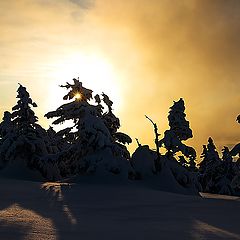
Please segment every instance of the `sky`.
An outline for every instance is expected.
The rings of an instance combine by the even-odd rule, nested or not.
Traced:
[[[149,144],[152,148],[154,136],[151,124],[144,116],[146,114],[158,124],[159,131],[162,135],[168,127],[167,117],[170,106],[181,97],[185,100],[187,118],[194,135],[193,139],[186,141],[186,144],[194,146],[200,155],[202,145],[206,143],[209,136],[213,137],[219,151],[225,145],[230,147],[240,141],[240,128],[235,119],[240,112],[239,104],[240,100],[240,46],[240,1],[234,0],[116,0],[9,0],[0,2],[0,116],[6,110],[10,111],[16,102],[16,91],[19,83],[25,85],[32,98],[39,105],[35,111],[41,124],[46,128],[52,123],[43,117],[46,112],[56,109],[62,102],[65,92],[58,86],[75,77],[79,77],[85,87],[91,88],[97,93],[105,92],[113,99],[115,112],[121,121],[121,130],[129,134],[133,139],[138,138],[142,144]],[[134,140],[130,147],[132,152],[137,145]]]

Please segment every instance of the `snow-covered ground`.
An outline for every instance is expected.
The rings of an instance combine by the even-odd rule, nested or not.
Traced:
[[[145,240],[154,239],[185,239],[240,239],[240,198],[206,194],[202,198],[197,196],[190,196],[170,193],[144,187],[136,183],[101,184],[85,181],[76,184],[64,183],[41,183],[17,180],[0,179],[0,240],[20,239],[35,240],[62,239],[66,240],[77,239],[81,240],[94,239],[117,239]]]

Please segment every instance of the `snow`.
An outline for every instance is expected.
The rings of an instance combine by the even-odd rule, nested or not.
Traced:
[[[65,239],[69,240],[76,239],[90,240],[95,239],[122,239],[165,239],[192,240],[199,239],[240,239],[240,230],[239,226],[240,214],[240,198],[227,196],[208,194],[203,194],[203,198],[196,196],[183,195],[165,192],[139,185],[134,182],[126,183],[122,182],[106,184],[89,182],[87,177],[85,180],[76,184],[68,183],[56,183],[52,182],[40,183],[16,180],[0,179],[0,188],[2,193],[0,197],[0,239],[14,240],[19,239],[29,240],[36,239],[40,240]]]
[[[25,161],[21,159],[17,159],[15,160],[10,162],[5,168],[1,169],[0,174],[0,181],[2,181],[2,178],[17,179],[23,180],[38,181],[44,181],[44,177],[42,176],[40,172],[34,169],[30,169],[27,165],[26,161]]]
[[[133,154],[132,157],[131,161],[135,171],[141,175],[141,177],[148,176],[153,176],[153,172],[156,172],[154,161],[156,159],[156,155],[155,152],[150,150],[148,145],[144,145],[137,148]]]

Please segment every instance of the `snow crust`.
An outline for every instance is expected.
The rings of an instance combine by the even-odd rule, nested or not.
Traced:
[[[203,197],[169,193],[137,185],[135,181],[130,184],[122,182],[111,184],[94,184],[87,179],[75,185],[69,182],[57,183],[51,182],[41,183],[4,179],[0,179],[0,189],[4,194],[0,194],[0,239],[8,239],[15,240],[19,239],[30,240],[34,239],[43,240],[73,240],[82,239],[86,240],[105,239],[128,240],[137,239],[142,240],[149,239],[184,240],[209,239],[213,240],[240,239],[239,217],[240,209],[240,199],[231,197],[225,199],[221,196],[208,194]]]

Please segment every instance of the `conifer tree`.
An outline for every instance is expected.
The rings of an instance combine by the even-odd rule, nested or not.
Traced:
[[[184,102],[182,98],[180,98],[180,100],[174,103],[172,107],[170,107],[170,110],[168,118],[169,122],[170,130],[175,133],[176,136],[182,141],[182,140],[186,140],[193,137],[192,132],[192,131],[189,126],[189,121],[188,121],[185,119],[186,115],[184,112],[185,111],[185,107]]]
[[[2,150],[3,150],[4,145],[5,145],[14,141],[14,126],[12,121],[11,120],[11,113],[7,111],[5,111],[4,114],[2,121],[0,124],[0,169],[4,167],[5,167],[6,163],[7,163],[8,159],[5,158],[5,155]]]
[[[219,176],[219,171],[221,168],[221,160],[219,156],[212,138],[210,137],[209,137],[207,145],[203,145],[203,151],[201,155],[202,160],[199,164],[200,179],[204,191],[213,192],[217,192],[216,185],[217,180]]]
[[[5,110],[4,115],[2,121],[0,124],[0,139],[2,139],[8,134],[13,131],[14,127],[13,123],[11,119],[11,117],[12,117],[10,112],[6,111]]]
[[[207,146],[205,145],[203,145],[203,151],[201,157],[203,160],[200,162],[199,167],[199,171],[203,173],[207,171],[211,172],[214,167],[219,164],[220,160],[218,152],[216,151],[216,147],[214,143],[212,138],[210,137],[209,137]]]
[[[230,153],[232,157],[233,155],[233,157],[238,155],[239,157],[239,161],[240,159],[240,143],[238,143],[231,149]],[[239,124],[240,122],[240,115],[239,115],[236,120]]]
[[[192,131],[189,126],[189,121],[186,120],[185,107],[184,102],[182,98],[180,98],[180,100],[174,103],[172,107],[170,107],[169,115],[168,117],[170,129],[165,131],[164,134],[164,138],[159,141],[159,146],[164,146],[167,150],[167,156],[172,157],[176,152],[180,151],[180,152],[191,160],[191,166],[193,166],[196,158],[196,154],[195,150],[191,147],[187,146],[181,142],[193,137],[192,132]]]
[[[233,187],[232,186],[232,180],[235,175],[235,172],[233,160],[229,150],[228,147],[224,147],[222,150],[222,160],[220,165],[218,168],[218,175],[216,178],[216,188],[218,193],[220,194],[233,195],[235,192]]]
[[[83,86],[79,79],[73,79],[73,84],[68,83],[59,87],[67,88],[68,92],[64,97],[63,100],[70,100],[70,102],[64,104],[54,111],[50,112],[45,115],[48,118],[56,117],[57,118],[52,124],[59,124],[71,119],[74,124],[70,127],[70,131],[74,137],[71,142],[69,149],[66,150],[62,156],[63,159],[66,159],[66,163],[71,170],[71,172],[84,173],[90,173],[95,172],[98,168],[102,168],[102,165],[111,172],[119,172],[120,170],[119,162],[115,159],[119,158],[126,158],[122,152],[117,156],[116,156],[119,152],[119,145],[116,144],[117,139],[116,134],[120,124],[119,120],[112,112],[112,103],[107,95],[103,94],[104,101],[108,108],[108,112],[103,114],[103,107],[101,104],[101,100],[99,95],[94,96],[96,104],[90,101],[93,99],[93,91],[84,87]]]
[[[68,83],[60,86],[69,90],[68,94],[63,97],[64,100],[72,100],[72,101],[61,106],[55,111],[50,112],[45,115],[47,118],[51,118],[56,117],[57,119],[52,124],[60,124],[68,120],[72,120],[74,124],[70,127],[71,131],[75,131],[76,138],[73,143],[78,143],[78,153],[80,156],[89,153],[110,143],[110,134],[102,119],[101,118],[102,108],[100,108],[90,103],[90,100],[93,98],[92,93],[93,91],[82,86],[82,84],[78,79],[73,79],[74,83],[72,84]]]
[[[129,152],[125,146],[125,144],[129,144],[133,141],[132,140],[127,134],[117,131],[120,127],[120,122],[119,118],[117,118],[113,112],[113,111],[112,107],[113,103],[110,99],[106,94],[102,93],[103,99],[103,101],[106,105],[108,109],[102,116],[103,120],[109,131],[113,140],[113,141],[117,143],[116,146],[115,150],[118,152],[118,151],[122,152],[122,153],[125,157],[130,158]]]
[[[157,125],[150,118],[146,116],[147,119],[153,124],[155,135],[155,142],[157,145],[165,147],[167,150],[167,154],[161,154],[159,150],[154,151],[150,150],[148,146],[143,146],[139,144],[135,152],[133,153],[131,162],[137,174],[137,178],[142,178],[154,176],[157,180],[158,176],[161,178],[163,177],[169,180],[169,179],[178,186],[180,185],[189,191],[196,192],[201,189],[197,178],[195,162],[196,154],[195,150],[191,147],[184,145],[182,141],[192,137],[192,132],[189,126],[189,122],[185,118],[186,116],[184,112],[185,108],[184,103],[181,98],[178,102],[174,102],[174,105],[170,108],[169,117],[168,115],[170,129],[164,132],[164,138],[159,141],[158,140],[159,135]],[[183,156],[180,156],[180,162],[177,161],[175,157],[177,152],[182,152]],[[159,159],[160,164],[156,164],[156,159]],[[186,161],[185,157],[190,158]]]
[[[9,118],[11,116],[7,113],[6,117],[6,121],[12,124],[13,130],[4,136],[0,150],[0,154],[5,161],[8,161],[11,166],[14,166],[14,164],[31,169],[39,170],[43,175],[49,179],[53,180],[56,176],[59,177],[56,164],[52,162],[47,161],[46,158],[48,155],[48,151],[47,147],[49,142],[45,137],[47,136],[45,130],[41,126],[37,124],[38,119],[31,107],[37,107],[37,105],[31,98],[25,87],[24,88],[20,83],[17,92],[17,96],[18,100],[16,105],[12,109],[11,122]],[[51,170],[49,171],[50,166]]]
[[[18,100],[16,105],[12,108],[13,112],[12,113],[12,119],[13,123],[16,127],[19,132],[26,132],[29,130],[34,129],[38,120],[38,119],[35,115],[34,111],[30,108],[33,107],[37,107],[36,103],[32,101],[28,92],[27,92],[26,88],[19,84],[20,85],[17,91],[18,95],[17,96]]]
[[[34,151],[34,147],[32,143],[32,138],[33,131],[37,121],[37,118],[32,110],[30,106],[36,107],[36,104],[32,100],[29,95],[29,93],[25,90],[27,89],[20,84],[17,92],[17,96],[18,100],[16,105],[12,108],[13,112],[12,115],[8,114],[6,115],[8,123],[14,126],[14,131],[10,134],[6,134],[5,138],[1,147],[1,154],[4,158],[9,160],[13,160],[18,157],[25,159],[30,165],[30,160],[31,152]]]

